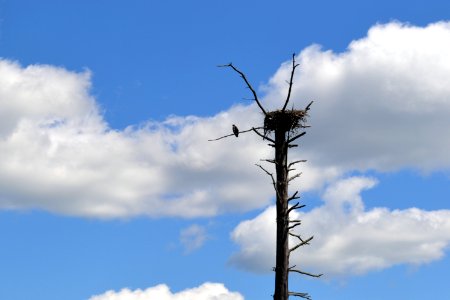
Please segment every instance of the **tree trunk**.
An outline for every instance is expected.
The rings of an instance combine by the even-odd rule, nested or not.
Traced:
[[[289,248],[288,229],[289,225],[288,206],[288,179],[287,160],[288,144],[286,138],[286,131],[282,128],[277,128],[275,131],[275,155],[276,177],[276,189],[277,229],[276,254],[275,281],[275,285],[274,300],[288,300],[289,296],[288,282],[289,268]]]
[[[247,79],[244,73],[231,64],[224,65],[224,67],[229,67],[239,74],[253,94],[253,99],[261,110],[264,115],[264,126],[242,131],[240,132],[234,124],[232,127],[233,133],[213,140],[217,140],[234,135],[238,137],[239,133],[249,132],[252,131],[265,140],[269,141],[271,146],[275,147],[275,160],[263,159],[276,165],[276,181],[272,173],[257,164],[266,174],[270,176],[276,192],[277,227],[276,244],[275,288],[274,295],[274,300],[288,300],[289,294],[306,299],[311,299],[307,293],[289,292],[288,286],[289,272],[295,272],[314,277],[320,277],[322,274],[315,275],[295,269],[289,269],[289,258],[290,252],[295,250],[301,246],[306,245],[314,237],[304,240],[298,235],[291,233],[291,235],[298,238],[299,242],[290,251],[289,246],[289,231],[300,224],[300,220],[289,220],[289,212],[304,207],[298,202],[289,209],[288,202],[299,198],[296,191],[289,199],[288,194],[288,182],[300,176],[300,172],[288,178],[288,167],[287,162],[288,148],[299,146],[291,143],[306,134],[306,131],[299,133],[301,129],[309,127],[305,125],[308,116],[308,112],[313,101],[308,104],[304,110],[294,110],[293,105],[291,110],[286,110],[290,100],[292,89],[295,70],[299,65],[295,61],[295,54],[292,55],[292,68],[287,97],[281,110],[266,111],[261,104],[255,91]],[[304,161],[300,160],[289,163],[289,166]],[[263,129],[263,133],[259,133],[258,129]],[[291,132],[294,136],[288,137]],[[272,136],[273,132],[275,136],[273,140]]]

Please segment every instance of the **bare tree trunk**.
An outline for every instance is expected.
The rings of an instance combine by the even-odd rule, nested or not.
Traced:
[[[276,255],[275,280],[275,285],[274,300],[288,300],[289,296],[288,280],[289,272],[289,246],[288,229],[289,225],[288,202],[288,175],[287,160],[288,144],[286,138],[286,131],[282,128],[277,128],[275,131],[275,155],[276,177],[276,190],[277,228]]]

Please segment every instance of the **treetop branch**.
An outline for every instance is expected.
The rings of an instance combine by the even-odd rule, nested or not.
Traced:
[[[297,67],[300,65],[295,63],[295,52],[292,56],[292,69],[289,84],[288,94],[283,107],[282,110],[283,111],[285,111],[286,108],[290,99],[291,95],[292,87],[293,83],[293,79],[296,67]]]
[[[224,65],[219,65],[219,67],[231,67],[234,71],[238,73],[245,82],[247,86],[251,91],[254,97],[254,99],[253,99],[257,104],[265,116],[267,113],[263,107],[258,99],[257,95],[255,91],[247,79],[244,73],[242,72],[238,69],[231,63]]]

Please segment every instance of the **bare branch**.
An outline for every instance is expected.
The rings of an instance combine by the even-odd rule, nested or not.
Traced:
[[[298,207],[299,209],[300,203],[298,202],[294,204],[294,205],[289,208],[288,207],[287,214],[288,214],[293,210],[297,209]]]
[[[293,296],[303,298],[308,300],[312,300],[312,299],[309,295],[308,293],[294,292],[288,292],[289,296]]]
[[[296,204],[292,206],[287,210],[287,214],[288,214],[292,211],[298,209],[300,209],[306,206],[307,205],[300,205],[298,201]]]
[[[230,133],[232,134],[225,135],[221,137],[214,139],[207,140],[210,141],[216,141],[227,137],[234,136],[236,135],[234,133]],[[252,127],[252,128],[247,130],[241,131],[239,131],[239,134],[246,133],[252,131],[254,131],[254,129],[260,129],[264,127]]]
[[[225,138],[232,136],[235,136],[233,132],[232,134],[230,134],[223,136],[220,137],[215,139],[210,139],[207,141],[215,141]],[[240,133],[242,133],[241,131]]]
[[[265,170],[263,166],[256,164],[255,165],[259,167],[265,172],[266,172],[266,174],[273,178],[273,174],[266,170],[266,168]]]
[[[302,172],[300,172],[292,176],[288,179],[288,183],[289,182],[297,178],[298,176],[299,178],[302,174]]]
[[[253,131],[257,134],[264,139],[265,139],[275,144],[275,141],[272,139],[262,134],[255,129],[257,128],[252,128]]]
[[[255,91],[247,79],[244,73],[239,70],[231,63],[230,63],[226,65],[221,65],[218,67],[230,67],[242,77],[245,82],[247,86],[251,91],[254,97],[254,100],[257,104],[261,110],[264,114],[265,115],[267,114],[265,110],[259,101],[257,95]]]
[[[299,223],[300,225],[301,221],[299,220],[288,220],[289,223]]]
[[[272,173],[268,172],[265,168],[258,164],[254,164],[257,166],[262,169],[265,173],[271,177],[273,186],[278,197],[279,192],[278,194],[278,192],[277,185],[276,187],[276,182]]]
[[[300,197],[299,195],[297,198],[298,191],[297,191],[293,194],[294,195],[290,197],[286,200],[289,202],[293,200],[301,198]]]
[[[302,224],[301,223],[299,220],[299,222],[294,224],[294,225],[289,226],[287,229],[289,231],[298,226]]]
[[[254,164],[257,166],[261,168],[264,172],[270,176],[271,176],[272,179],[274,179],[273,174],[269,172],[264,168],[260,165],[258,164]],[[273,180],[274,182],[276,181],[274,180]]]
[[[292,56],[292,68],[291,75],[290,79],[289,84],[288,94],[283,107],[282,110],[283,111],[285,111],[286,107],[287,106],[290,99],[292,88],[293,83],[293,79],[296,67],[299,65],[295,63],[295,52]]]
[[[292,148],[297,147],[299,146],[296,144],[290,145],[289,143],[288,148]]]
[[[314,274],[310,273],[295,269],[289,269],[289,272],[293,272],[312,277],[318,278],[322,276],[324,274]]]
[[[301,242],[296,245],[290,249],[289,248],[289,253],[293,252],[294,251],[300,247],[304,245],[307,245],[313,238],[313,236],[308,239],[306,240],[301,240]]]
[[[311,104],[312,105],[314,101],[311,101],[306,107],[304,111],[305,111],[306,114],[310,109]]]
[[[305,162],[308,160],[296,160],[298,161],[294,161],[288,164],[288,168],[289,168],[294,165],[298,163]]]
[[[289,236],[290,235],[297,238],[301,241],[303,242],[304,240],[300,237],[302,236],[289,232]]]
[[[296,197],[294,197],[288,198],[288,202],[291,202],[289,201],[300,199],[300,196]]]
[[[310,241],[315,237],[313,236],[312,236],[306,240],[303,240],[300,235],[295,234],[291,232],[288,233],[288,234],[299,239],[302,242],[306,242],[304,243],[309,245],[309,241]]]
[[[277,164],[276,160],[272,159],[260,159],[260,161],[265,161],[270,163]]]
[[[292,138],[288,139],[287,143],[289,144],[290,143],[301,137],[307,133],[305,132],[303,132],[299,134]]]

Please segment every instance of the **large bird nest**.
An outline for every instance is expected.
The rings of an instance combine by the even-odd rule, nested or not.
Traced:
[[[277,130],[281,130],[287,132],[291,131],[295,131],[301,128],[305,125],[307,116],[308,118],[307,110],[295,110],[278,110],[267,112],[264,121],[264,131],[269,132]]]

